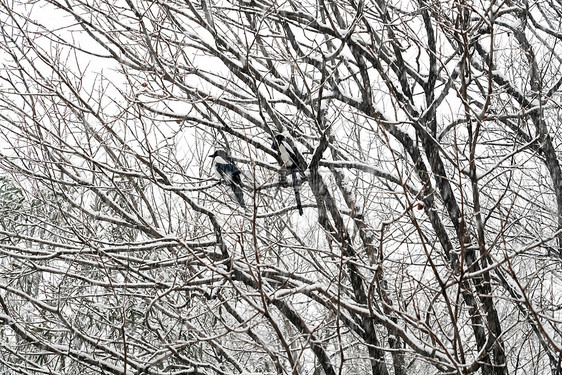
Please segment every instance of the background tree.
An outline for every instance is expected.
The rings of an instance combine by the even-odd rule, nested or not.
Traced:
[[[121,1],[1,1],[0,169],[0,234],[0,373],[193,374],[270,373],[283,374],[562,373],[561,319],[562,199],[560,96],[562,56],[561,5],[552,1],[317,1]],[[216,149],[226,149],[242,172],[246,209],[239,206],[228,185],[215,179],[209,155]],[[281,131],[291,134],[307,177],[297,176],[305,215],[299,216],[292,182],[272,142]]]

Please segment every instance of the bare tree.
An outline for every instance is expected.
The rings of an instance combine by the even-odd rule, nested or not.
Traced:
[[[562,7],[554,1],[361,1],[275,2],[263,1],[147,1],[15,0],[1,3],[0,166],[0,373],[97,374],[399,374],[562,374],[562,180],[561,163]],[[217,148],[226,151],[240,170],[245,207],[241,207],[229,184],[215,177],[210,157]],[[294,165],[287,165],[274,140],[281,132],[294,140]]]

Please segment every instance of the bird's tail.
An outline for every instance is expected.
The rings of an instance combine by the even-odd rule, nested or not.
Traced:
[[[243,191],[241,187],[241,180],[239,175],[235,175],[230,185],[235,196],[238,202],[242,208],[246,208],[243,196]]]
[[[245,204],[243,196],[243,192],[239,185],[238,185],[234,183],[230,185],[236,198],[238,202],[242,208],[245,208]]]
[[[300,187],[298,183],[297,172],[296,168],[292,168],[292,179],[294,192],[298,210],[300,215],[302,216],[303,214],[303,210],[301,201],[300,196]]]

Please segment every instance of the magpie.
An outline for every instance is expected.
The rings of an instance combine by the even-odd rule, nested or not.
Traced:
[[[224,180],[228,184],[229,184],[238,202],[242,208],[246,207],[244,202],[243,195],[240,171],[236,166],[230,156],[223,150],[217,150],[208,157],[212,157],[214,162],[215,172],[218,178]]]
[[[299,189],[300,189],[298,182],[297,173],[298,172],[304,177],[304,173],[297,156],[297,150],[292,139],[288,133],[284,131],[284,133],[275,135],[272,148],[278,151],[280,157],[283,162],[285,167],[291,172],[294,191],[298,210],[300,215],[303,215],[303,211],[301,202]]]

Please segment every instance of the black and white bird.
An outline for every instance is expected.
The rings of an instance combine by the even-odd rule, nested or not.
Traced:
[[[304,172],[297,156],[297,150],[292,139],[288,133],[284,132],[275,136],[272,146],[275,150],[277,150],[282,161],[287,170],[291,172],[292,177],[293,189],[294,189],[297,206],[300,215],[303,215],[303,211],[301,201],[297,173],[300,173],[304,177]]]
[[[244,202],[240,172],[229,155],[223,150],[217,150],[212,154],[208,156],[213,158],[213,160],[216,174],[218,178],[224,180],[231,188],[237,200],[241,207],[245,208],[245,204]]]

